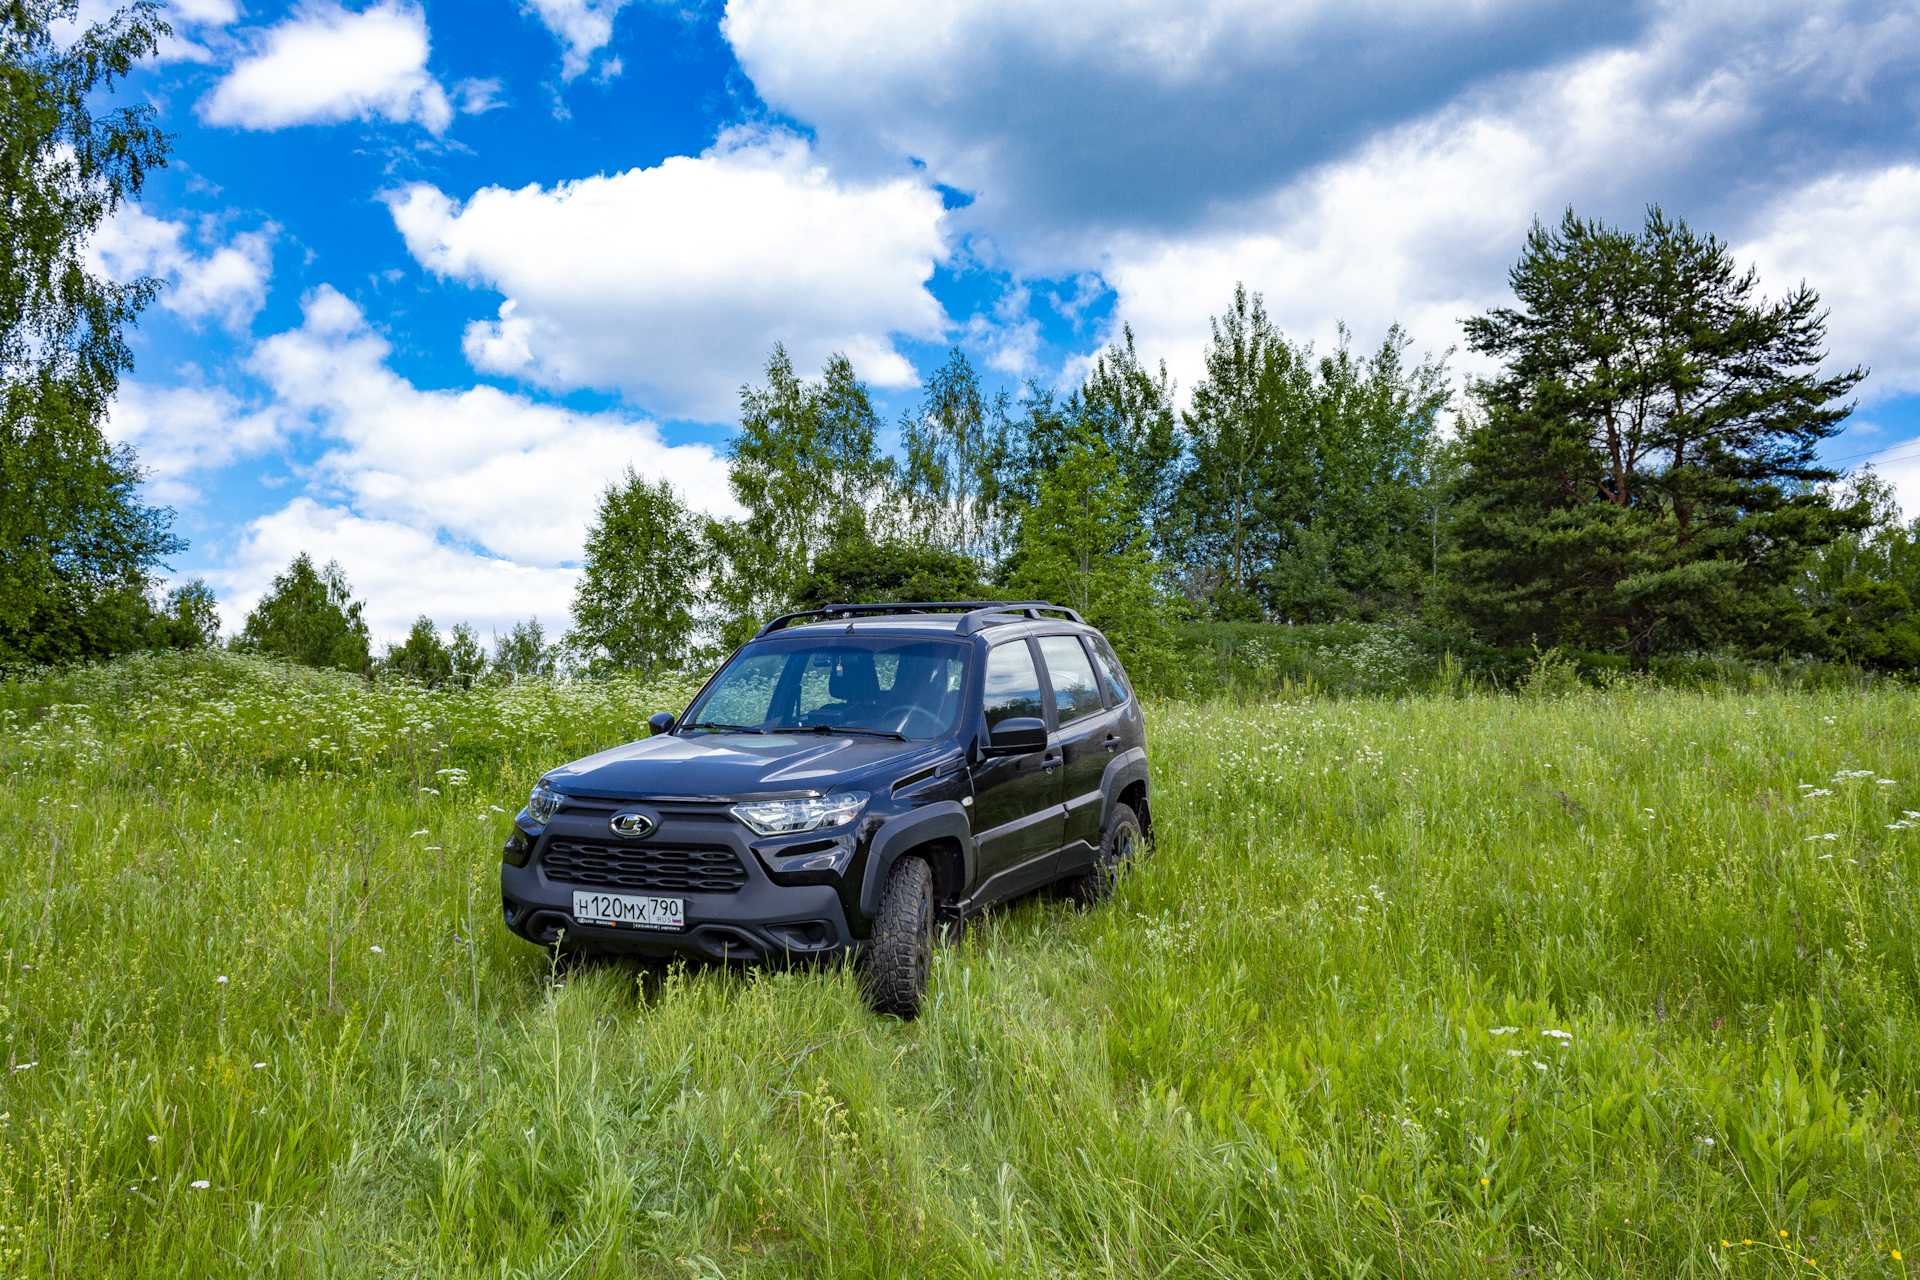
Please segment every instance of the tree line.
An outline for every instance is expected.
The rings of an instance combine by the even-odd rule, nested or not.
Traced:
[[[588,534],[571,629],[551,646],[531,622],[495,643],[507,670],[526,670],[533,651],[594,676],[714,658],[781,611],[897,599],[1046,598],[1078,608],[1143,665],[1178,661],[1176,624],[1197,619],[1278,623],[1403,619],[1497,645],[1561,646],[1633,657],[1708,651],[1764,658],[1821,658],[1896,670],[1920,668],[1920,521],[1903,525],[1888,486],[1867,470],[1844,478],[1818,461],[1818,446],[1841,430],[1864,369],[1826,367],[1825,311],[1806,284],[1771,300],[1723,244],[1654,208],[1636,230],[1576,217],[1533,229],[1509,277],[1516,302],[1465,322],[1470,348],[1499,362],[1496,375],[1454,388],[1443,356],[1414,357],[1408,335],[1391,328],[1376,347],[1358,350],[1345,329],[1325,353],[1280,333],[1257,295],[1240,288],[1213,322],[1200,377],[1181,407],[1163,362],[1148,366],[1127,330],[1067,393],[1039,384],[988,395],[964,352],[956,347],[891,433],[844,356],[806,380],[776,346],[758,384],[742,388],[740,428],[727,449],[737,519],[699,515],[669,483],[628,472],[607,488]],[[421,620],[407,646],[430,650],[431,622]]]
[[[1722,242],[1654,209],[1630,230],[1574,215],[1532,229],[1509,276],[1515,303],[1465,321],[1466,343],[1499,371],[1456,386],[1444,354],[1419,356],[1398,326],[1365,347],[1343,327],[1327,351],[1281,333],[1259,295],[1238,287],[1212,323],[1199,378],[1185,394],[1125,329],[1072,386],[988,391],[963,350],[953,348],[913,408],[889,424],[844,355],[805,377],[778,345],[740,397],[740,426],[726,449],[737,518],[705,516],[667,482],[628,472],[609,483],[587,532],[571,627],[556,637],[531,618],[487,645],[464,623],[446,636],[426,617],[378,656],[344,573],[302,554],[280,575],[230,643],[316,665],[442,682],[571,670],[591,677],[712,659],[785,610],[903,598],[1047,598],[1080,609],[1143,666],[1176,661],[1181,623],[1408,620],[1495,645],[1564,646],[1634,657],[1703,650],[1920,669],[1920,521],[1904,525],[1887,486],[1868,471],[1844,478],[1818,461],[1819,445],[1842,429],[1864,369],[1827,367],[1825,311],[1807,284],[1770,300]],[[57,0],[17,0],[0,29],[9,106],[0,173],[11,208],[0,261],[0,660],[57,661],[216,642],[212,593],[200,582],[160,591],[164,561],[184,548],[166,510],[142,505],[137,460],[99,429],[129,355],[122,335],[157,286],[100,281],[84,268],[84,242],[167,154],[145,106],[94,115],[92,103],[167,33],[153,4],[136,5],[62,49],[47,32]]]

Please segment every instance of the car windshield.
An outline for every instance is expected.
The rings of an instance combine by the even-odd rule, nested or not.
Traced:
[[[804,730],[862,732],[916,739],[939,737],[951,731],[957,718],[970,647],[956,642],[846,636],[833,638],[795,637],[753,643],[735,657],[688,712],[683,729],[696,732],[764,732]]]

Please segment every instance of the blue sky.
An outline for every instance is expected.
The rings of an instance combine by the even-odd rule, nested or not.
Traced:
[[[1920,15],[1898,4],[1371,2],[973,0],[884,5],[864,0],[503,0],[270,3],[170,0],[176,39],[128,84],[176,136],[175,160],[95,243],[101,270],[162,275],[168,288],[142,321],[111,432],[134,445],[191,546],[174,568],[214,583],[231,626],[297,550],[342,561],[384,639],[420,614],[501,630],[530,613],[563,627],[583,531],[600,490],[627,467],[671,478],[703,509],[728,510],[720,458],[738,392],[779,340],[805,370],[844,350],[893,416],[955,342],[994,380],[1068,383],[1122,324],[1191,386],[1212,316],[1244,280],[1292,336],[1330,343],[1341,320],[1367,345],[1398,321],[1424,350],[1457,346],[1460,318],[1506,299],[1505,276],[1530,222],[1567,208],[1631,223],[1653,202],[1728,240],[1775,294],[1806,278],[1831,305],[1834,363],[1872,366],[1853,425],[1827,451],[1847,467],[1873,459],[1920,511]]]

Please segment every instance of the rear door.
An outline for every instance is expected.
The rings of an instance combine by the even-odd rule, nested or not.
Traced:
[[[1116,731],[1119,712],[1105,707],[1093,662],[1078,635],[1041,636],[1037,642],[1045,667],[1052,703],[1059,725],[1053,740],[1062,757],[1064,822],[1062,843],[1067,846],[1061,869],[1090,860],[1100,841],[1101,787],[1107,764],[1120,739]]]
[[[1062,774],[1058,750],[1050,748],[1020,755],[986,757],[973,768],[972,828],[976,845],[976,902],[1007,897],[1045,879],[1063,837]],[[1006,718],[1031,717],[1053,723],[1030,642],[1023,639],[998,644],[987,653],[983,700],[988,729]]]

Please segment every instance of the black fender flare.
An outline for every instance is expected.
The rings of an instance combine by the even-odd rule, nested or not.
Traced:
[[[875,834],[870,844],[859,902],[861,914],[870,919],[878,913],[880,897],[893,864],[906,851],[933,840],[954,839],[963,853],[965,881],[961,896],[973,882],[975,849],[967,810],[959,802],[948,800],[930,804],[889,820]]]
[[[1146,752],[1143,747],[1136,747],[1117,754],[1109,763],[1104,772],[1101,785],[1102,800],[1099,831],[1106,832],[1112,809],[1122,792],[1135,781],[1145,782],[1151,791]]]

